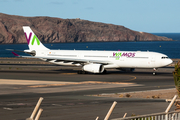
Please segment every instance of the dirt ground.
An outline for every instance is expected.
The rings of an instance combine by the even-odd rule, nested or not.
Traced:
[[[103,94],[95,95],[93,96],[106,97],[114,97],[118,98],[116,97],[121,98],[139,98],[154,99],[171,99],[176,95],[178,95],[177,91],[174,87],[173,89],[165,89],[157,90],[143,91],[133,92],[119,93]],[[179,97],[176,98],[179,99]]]

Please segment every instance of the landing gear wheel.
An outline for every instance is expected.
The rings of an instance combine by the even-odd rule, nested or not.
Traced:
[[[107,72],[107,70],[105,70],[101,73],[104,74],[108,73]]]
[[[153,69],[153,75],[156,75],[156,70],[158,69],[154,68]]]
[[[80,70],[76,73],[81,74],[82,74],[82,71]]]

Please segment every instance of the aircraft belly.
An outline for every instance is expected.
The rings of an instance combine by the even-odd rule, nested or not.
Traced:
[[[131,58],[124,60],[125,61],[120,61],[120,60],[117,62],[116,63],[118,67],[123,68],[154,68],[154,64],[146,59],[142,60],[143,59],[129,59]]]
[[[105,69],[110,68],[117,68],[119,67],[115,64],[111,64],[107,65],[104,65],[104,67]]]

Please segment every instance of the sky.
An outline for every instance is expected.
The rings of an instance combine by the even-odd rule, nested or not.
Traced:
[[[180,0],[0,0],[0,12],[6,14],[23,16],[30,17],[41,16],[58,17],[56,18],[71,19],[80,18],[80,19],[111,24],[117,25],[121,25],[133,30],[138,31],[153,33],[180,33]]]

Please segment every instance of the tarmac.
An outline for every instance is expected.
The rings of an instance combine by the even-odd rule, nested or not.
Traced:
[[[98,97],[98,95],[103,94],[114,94],[118,93],[131,92],[175,88],[174,83],[173,77],[172,73],[174,69],[173,65],[166,67],[157,69],[157,75],[153,76],[152,73],[153,69],[137,69],[133,72],[127,72],[119,71],[115,69],[109,69],[107,74],[77,74],[77,70],[81,69],[78,67],[69,67],[59,66],[40,61],[36,59],[6,58],[0,58],[0,120],[24,120],[30,116],[40,96],[44,98],[42,102],[41,107],[43,110],[40,120],[68,120],[72,119],[76,120],[90,120],[95,119],[98,115],[100,120],[104,119],[109,109],[114,101],[117,101],[117,104],[110,117],[110,119],[118,118],[122,117],[127,112],[127,116],[136,115],[148,114],[165,111],[169,103],[165,102],[165,99],[154,99],[132,98],[124,98]],[[171,110],[175,110],[173,106]],[[176,62],[177,60],[173,60]]]

